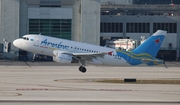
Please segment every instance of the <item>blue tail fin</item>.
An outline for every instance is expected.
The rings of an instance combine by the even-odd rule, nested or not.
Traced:
[[[157,54],[159,49],[160,49],[160,47],[164,39],[167,32],[168,31],[159,30],[156,32],[150,37],[142,44],[132,51],[133,52],[136,54],[145,53],[149,54],[154,57],[156,57]]]

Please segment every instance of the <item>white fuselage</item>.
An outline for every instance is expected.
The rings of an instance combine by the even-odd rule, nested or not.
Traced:
[[[96,61],[101,61],[103,65],[116,66],[129,65],[126,61],[126,60],[122,58],[123,57],[117,55],[116,50],[111,48],[105,47],[103,47],[95,45],[84,43],[67,40],[63,39],[50,37],[46,36],[38,35],[25,35],[24,37],[29,39],[22,39],[24,38],[18,39],[16,39],[13,43],[15,46],[23,50],[24,50],[37,54],[41,54],[50,56],[54,56],[53,51],[56,50],[68,52],[73,53],[91,53],[108,52],[112,52],[112,55],[107,54],[103,57],[99,57],[93,60],[95,60],[95,61],[89,63],[96,64],[98,64],[98,62],[96,63]]]

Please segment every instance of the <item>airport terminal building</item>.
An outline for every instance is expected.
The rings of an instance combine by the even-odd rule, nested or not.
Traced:
[[[168,32],[166,38],[163,43],[160,51],[158,57],[169,60],[176,60],[180,58],[180,0],[0,0],[0,43],[3,43],[3,39],[6,38],[10,42],[26,34],[40,34],[55,37],[78,41],[83,42],[104,46],[106,40],[111,39],[130,38],[140,40],[141,36],[145,36],[147,38],[154,33],[158,29],[166,30]],[[10,53],[12,57],[21,54],[18,49],[11,44],[11,49]],[[1,54],[0,58],[5,58],[6,54]]]

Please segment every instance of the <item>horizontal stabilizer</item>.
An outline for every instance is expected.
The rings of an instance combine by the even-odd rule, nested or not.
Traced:
[[[163,60],[159,60],[147,59],[142,59],[141,61],[145,63],[152,62],[158,62],[160,63],[163,62],[161,63],[165,62]]]

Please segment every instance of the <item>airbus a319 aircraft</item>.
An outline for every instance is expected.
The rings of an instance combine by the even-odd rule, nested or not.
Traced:
[[[98,65],[118,66],[127,65],[137,65],[145,63],[146,64],[150,66],[152,65],[163,64],[164,62],[165,61],[155,58],[158,52],[167,32],[162,30],[158,30],[143,43],[135,49],[131,51],[118,50],[116,49],[105,47],[90,44],[72,41],[63,39],[40,35],[31,34],[25,35],[21,38],[17,39],[13,41],[14,46],[15,46],[20,49],[31,52],[34,54],[41,54],[51,56],[53,57],[53,61],[58,62],[56,63],[68,64],[72,63],[74,60],[79,62],[81,65],[78,70],[82,72],[82,73],[86,73],[85,63],[89,62],[87,63]],[[34,55],[33,60],[35,57]]]

